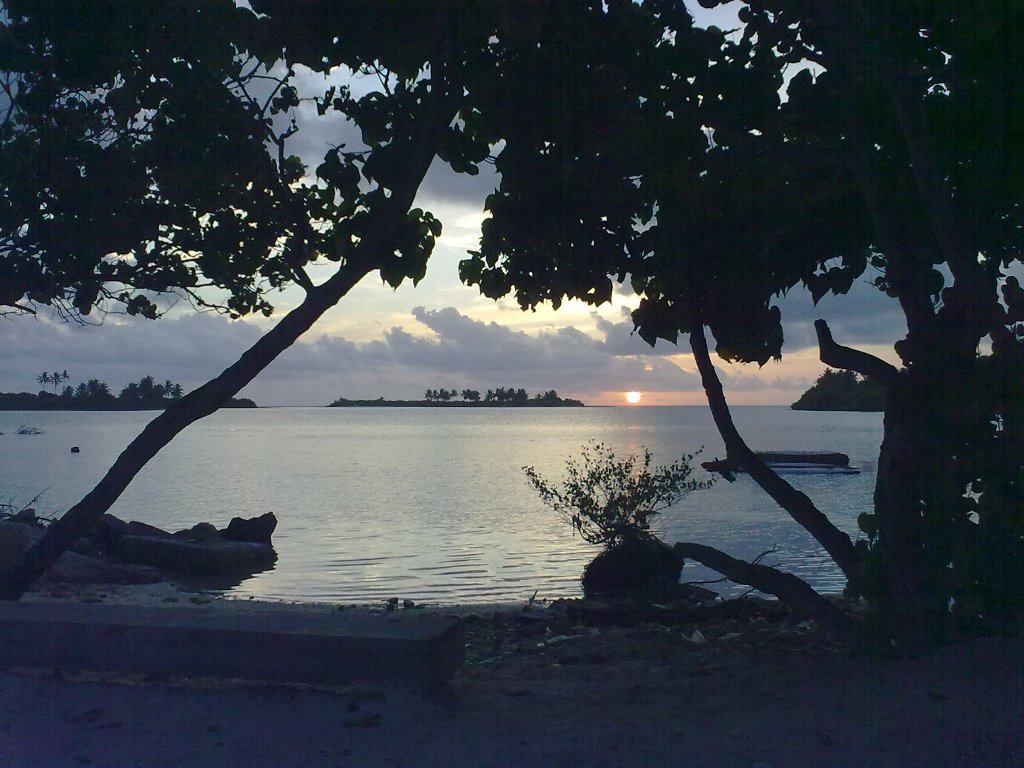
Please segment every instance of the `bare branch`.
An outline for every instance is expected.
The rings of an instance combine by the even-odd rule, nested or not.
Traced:
[[[894,380],[898,372],[895,367],[875,356],[865,352],[837,344],[834,340],[825,320],[819,319],[814,322],[819,348],[819,357],[822,362],[832,367],[856,372],[883,383],[888,384]]]

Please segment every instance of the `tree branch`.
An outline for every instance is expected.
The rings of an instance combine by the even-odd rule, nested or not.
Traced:
[[[892,383],[898,372],[895,367],[875,356],[865,352],[837,344],[834,340],[825,320],[819,319],[814,322],[819,348],[819,357],[822,362],[832,367],[856,372],[885,384]]]
[[[861,631],[860,624],[837,607],[833,602],[819,594],[805,582],[796,576],[770,567],[737,559],[715,548],[695,543],[675,543],[672,550],[683,557],[694,560],[738,583],[746,585],[777,597],[800,616],[819,621],[846,636],[853,637]]]

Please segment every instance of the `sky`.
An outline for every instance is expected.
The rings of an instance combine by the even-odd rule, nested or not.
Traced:
[[[453,174],[436,161],[415,204],[433,212],[445,226],[421,284],[390,289],[373,272],[240,394],[264,406],[326,404],[338,397],[419,399],[427,388],[465,389],[524,388],[533,394],[551,390],[596,405],[625,405],[625,391],[642,392],[640,405],[698,405],[706,402],[687,346],[660,342],[652,349],[635,334],[629,316],[639,299],[622,285],[610,303],[597,308],[569,301],[556,312],[547,307],[523,313],[512,299],[493,302],[458,280],[458,263],[477,243],[484,199],[498,181],[484,170],[477,178]],[[68,370],[71,386],[94,377],[107,382],[114,391],[146,375],[177,382],[190,391],[227,367],[287,310],[301,301],[301,291],[291,289],[270,298],[278,311],[270,318],[232,320],[214,313],[197,313],[182,302],[157,322],[110,314],[97,325],[76,326],[43,311],[36,317],[0,318],[0,392],[37,391],[39,373]],[[818,359],[812,322],[820,316],[828,321],[836,340],[895,361],[892,344],[907,332],[898,305],[867,284],[866,277],[846,297],[826,297],[815,308],[806,292],[797,290],[780,300],[785,337],[782,361],[764,366],[718,364],[729,401],[734,405],[790,404],[825,370]],[[337,135],[300,131],[301,144],[289,150],[311,157],[322,156],[328,142],[337,143]],[[735,9],[700,12],[698,21],[730,27]]]

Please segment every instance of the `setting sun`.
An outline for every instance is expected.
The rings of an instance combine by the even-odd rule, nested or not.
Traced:
[[[625,398],[628,403],[633,404],[637,404],[640,402],[642,395],[639,391],[630,391],[625,393]]]

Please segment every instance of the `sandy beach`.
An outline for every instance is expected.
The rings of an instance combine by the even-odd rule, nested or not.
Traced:
[[[767,617],[757,611],[694,625],[647,621],[631,624],[586,622],[551,611],[551,620],[521,621],[518,606],[459,609],[466,622],[466,665],[447,684],[427,692],[369,686],[323,688],[217,680],[154,678],[19,669],[0,672],[0,765],[23,768],[61,766],[262,766],[315,768],[341,766],[686,766],[714,768],[785,768],[800,766],[1024,766],[1024,641],[1019,637],[976,638],[922,659],[895,662],[855,656],[818,627]],[[163,586],[79,589],[27,597],[34,600],[114,600],[148,602],[199,599]],[[246,603],[224,608],[246,611]]]

